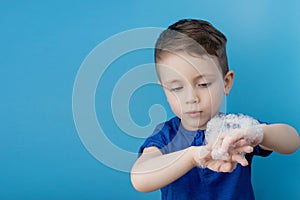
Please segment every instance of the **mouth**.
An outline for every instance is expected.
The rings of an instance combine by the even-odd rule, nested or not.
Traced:
[[[184,114],[187,114],[189,117],[194,118],[200,117],[203,112],[201,111],[189,111]]]

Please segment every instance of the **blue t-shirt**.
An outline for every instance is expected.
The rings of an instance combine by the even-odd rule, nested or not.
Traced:
[[[192,169],[180,178],[161,189],[162,200],[239,200],[251,200],[255,199],[253,189],[251,182],[251,163],[254,155],[267,156],[272,152],[261,149],[259,146],[256,146],[253,152],[245,155],[250,165],[244,167],[238,164],[234,171],[230,173],[215,172],[209,169],[196,167]],[[174,117],[168,121],[157,126],[152,135],[148,138],[146,140],[139,150],[139,154],[142,154],[144,148],[154,146],[160,149],[162,154],[166,154],[184,149],[190,146],[199,146],[203,145],[205,135],[203,130],[193,131],[189,131],[183,128],[178,117]]]

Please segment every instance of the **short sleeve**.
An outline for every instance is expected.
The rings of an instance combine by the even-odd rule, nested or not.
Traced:
[[[258,145],[254,147],[253,154],[256,155],[260,156],[265,157],[269,156],[272,152],[273,151],[266,150],[262,148]],[[268,125],[270,123],[259,121],[261,120],[258,120],[260,124],[264,124]]]
[[[251,163],[252,161],[253,156],[258,156],[265,157],[269,156],[272,152],[273,151],[266,150],[262,148],[258,145],[256,146],[255,146],[252,153],[248,154],[246,154],[246,159],[249,160],[247,161]],[[260,121],[258,122],[261,124],[268,124],[268,123]]]
[[[258,145],[254,147],[253,154],[256,155],[260,156],[265,157],[269,156],[272,152],[273,151],[266,150],[262,148]]]
[[[152,136],[146,139],[146,140],[139,149],[138,156],[140,156],[145,148],[151,147],[154,146],[160,149],[160,150],[163,149],[164,145],[165,146],[162,142],[162,139],[158,137],[154,137]]]
[[[166,136],[166,132],[167,134],[169,127],[168,129],[168,124],[164,123],[161,124],[159,124],[155,129],[152,135],[145,140],[145,141],[139,149],[138,156],[140,156],[145,148],[147,148],[153,146],[154,146],[161,150],[160,151],[164,154],[166,153],[164,147],[167,145],[168,141],[167,137]]]

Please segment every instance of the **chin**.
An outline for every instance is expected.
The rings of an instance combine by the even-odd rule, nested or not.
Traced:
[[[197,122],[193,123],[189,123],[184,126],[185,127],[189,130],[193,131],[201,129],[199,130],[205,130],[206,128],[206,122],[205,124]]]

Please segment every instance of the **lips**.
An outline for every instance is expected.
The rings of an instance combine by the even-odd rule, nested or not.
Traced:
[[[187,114],[187,115],[192,118],[200,117],[200,116],[202,113],[202,111],[190,111],[185,113]]]

